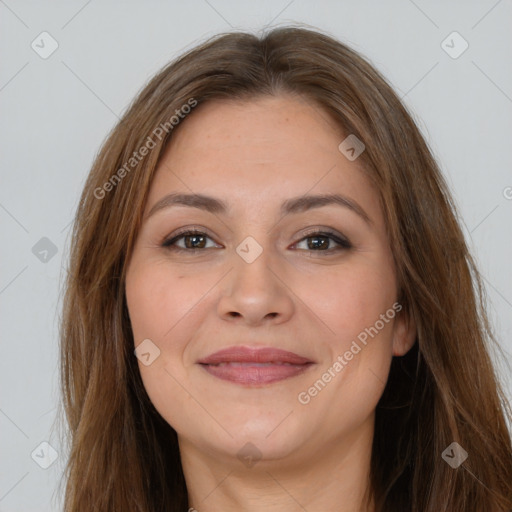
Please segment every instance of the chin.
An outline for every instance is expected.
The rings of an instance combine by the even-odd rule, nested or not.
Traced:
[[[252,451],[264,460],[278,460],[287,458],[304,444],[308,437],[304,423],[301,422],[302,427],[292,422],[290,417],[284,419],[287,415],[281,415],[277,420],[272,417],[265,419],[251,417],[244,421],[238,421],[230,426],[229,431],[234,437],[222,436],[222,441],[218,448],[232,456],[240,458],[244,456],[246,451],[250,456]]]

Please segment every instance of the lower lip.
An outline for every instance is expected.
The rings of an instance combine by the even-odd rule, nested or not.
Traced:
[[[220,379],[246,385],[256,385],[267,384],[279,381],[299,375],[306,371],[313,363],[297,365],[271,364],[265,365],[258,363],[228,363],[222,366],[216,365],[210,365],[202,364],[201,366],[212,375]]]

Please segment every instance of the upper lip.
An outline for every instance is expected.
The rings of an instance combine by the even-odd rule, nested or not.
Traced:
[[[232,346],[215,352],[204,358],[197,361],[200,364],[216,364],[232,362],[249,363],[277,363],[302,364],[313,363],[313,361],[307,358],[291,352],[276,348],[266,347]]]

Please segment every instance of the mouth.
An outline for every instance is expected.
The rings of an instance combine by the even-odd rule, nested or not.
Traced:
[[[286,379],[302,374],[315,364],[312,360],[291,352],[268,347],[256,347],[236,346],[216,352],[198,362],[208,373],[217,378],[239,384],[251,386],[268,384]]]

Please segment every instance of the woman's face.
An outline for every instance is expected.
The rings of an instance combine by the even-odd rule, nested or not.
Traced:
[[[179,127],[156,172],[126,278],[126,296],[143,383],[153,404],[166,421],[177,431],[182,449],[187,448],[219,458],[246,457],[300,461],[364,434],[372,436],[374,410],[385,386],[392,356],[405,354],[414,340],[413,328],[398,314],[396,274],[377,194],[350,151],[349,138],[343,152],[338,147],[346,137],[317,106],[289,96],[259,98],[249,102],[213,102],[202,105]],[[276,352],[257,352],[263,347],[291,352],[302,359]],[[208,360],[210,355],[230,347],[235,349]],[[340,197],[329,201],[318,196]]]

